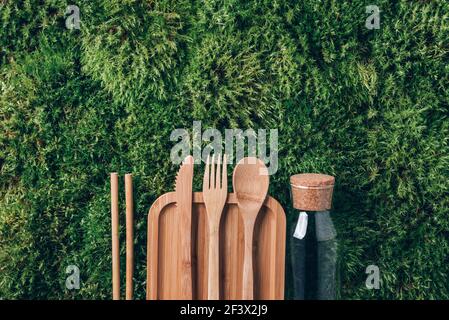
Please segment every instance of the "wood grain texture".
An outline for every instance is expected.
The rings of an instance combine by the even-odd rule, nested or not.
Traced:
[[[221,217],[228,193],[227,182],[226,155],[223,156],[223,165],[220,165],[221,156],[215,162],[215,155],[213,155],[211,163],[208,155],[207,159],[203,182],[203,198],[206,209],[208,232],[207,238],[208,242],[208,300],[219,300],[220,290],[220,264],[219,255],[220,251],[219,240],[219,234]]]
[[[120,300],[120,268],[119,245],[119,219],[118,190],[118,173],[111,173],[110,177],[111,191],[111,219],[112,241],[112,276],[113,296],[113,300]]]
[[[179,273],[179,235],[172,231],[177,228],[176,197],[174,191],[163,195],[155,201],[150,209],[148,216],[147,278],[147,299],[153,300],[162,299],[180,299],[176,281]],[[256,221],[254,232],[254,299],[268,300],[273,299],[284,299],[286,221],[284,211],[280,204],[273,198],[268,196],[265,201]],[[237,205],[237,200],[234,193],[229,193],[223,213],[220,226],[220,299],[229,300],[242,299],[242,285],[244,241],[243,223]],[[208,298],[208,279],[207,275],[208,265],[208,230],[202,192],[194,192],[193,196],[192,219],[192,244],[193,248],[192,263],[193,284],[192,291],[192,298],[203,300]]]
[[[178,228],[171,230],[178,238],[177,243],[172,245],[176,247],[177,255],[181,258],[172,262],[178,264],[176,275],[172,275],[176,280],[178,287],[175,291],[174,297],[184,300],[192,300],[192,268],[191,264],[192,252],[192,243],[191,239],[192,231],[192,184],[194,168],[193,160],[193,156],[186,157],[177,174],[175,187],[176,197],[176,208],[177,210],[175,222]],[[173,241],[170,234],[170,238],[166,241]]]
[[[243,294],[242,299],[247,300],[254,300],[254,270],[253,266],[254,230],[256,221],[267,194],[269,185],[269,177],[267,169],[265,165],[261,160],[254,157],[248,157],[240,160],[234,169],[233,176],[233,185],[234,191],[237,197],[237,202],[244,226],[244,257],[243,280]]]
[[[133,197],[133,193],[132,174],[125,174],[125,187],[126,209],[126,296],[126,300],[133,300],[133,284],[134,262],[134,212]]]

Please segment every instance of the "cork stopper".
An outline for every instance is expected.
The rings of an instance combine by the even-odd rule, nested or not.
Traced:
[[[335,177],[326,174],[308,173],[298,174],[291,176],[290,180],[292,192],[293,204],[294,208],[307,211],[323,211],[331,209],[333,189],[335,181]]]

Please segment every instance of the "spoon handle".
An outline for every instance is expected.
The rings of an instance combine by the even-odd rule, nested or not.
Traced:
[[[246,219],[244,221],[244,228],[245,232],[244,237],[244,254],[243,277],[243,289],[242,300],[253,300],[253,291],[254,293],[253,284],[253,275],[254,277],[253,268],[253,239],[254,221]]]

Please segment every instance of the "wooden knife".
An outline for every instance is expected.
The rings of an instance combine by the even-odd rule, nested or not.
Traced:
[[[191,238],[192,232],[192,186],[194,166],[194,160],[192,156],[188,156],[184,160],[177,174],[175,187],[177,212],[179,224],[178,225],[179,236],[178,251],[179,261],[178,270],[179,272],[177,281],[179,290],[177,296],[179,295],[179,299],[186,300],[192,300],[192,242]]]

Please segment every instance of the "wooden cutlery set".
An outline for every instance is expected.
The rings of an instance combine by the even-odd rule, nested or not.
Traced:
[[[278,201],[267,195],[269,183],[268,171],[263,162],[255,157],[243,158],[234,169],[232,180],[234,193],[228,193],[227,158],[214,155],[206,160],[202,192],[193,192],[192,185],[194,170],[194,159],[190,155],[183,161],[176,178],[175,191],[167,193],[159,197],[150,208],[148,216],[147,263],[147,299],[199,299],[203,300],[268,299],[284,299],[284,289],[286,222],[284,211]],[[117,196],[114,186],[116,178],[111,175],[113,255],[113,298],[119,297],[118,254],[118,219],[114,213],[118,210],[114,200]],[[128,267],[128,262],[132,264],[132,245],[127,242],[127,297],[132,296],[132,267]],[[128,196],[127,198],[127,237],[132,234],[132,219],[128,228]],[[131,292],[128,294],[128,271],[131,272],[130,280]]]
[[[155,201],[149,210],[148,221],[147,273],[147,299],[248,299],[283,299],[284,289],[285,240],[286,223],[284,211],[278,202],[267,194],[269,183],[268,171],[263,162],[256,158],[243,158],[235,167],[232,179],[234,193],[228,193],[227,170],[227,157],[214,156],[206,161],[202,192],[192,192],[193,167],[194,159],[190,156],[185,159],[177,175],[175,191],[164,194]]]

